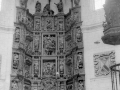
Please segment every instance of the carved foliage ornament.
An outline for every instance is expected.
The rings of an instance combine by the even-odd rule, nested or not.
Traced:
[[[110,66],[114,65],[115,63],[115,52],[113,51],[108,51],[110,52],[99,53],[94,55],[94,66],[95,72],[95,76],[105,76],[110,74]]]

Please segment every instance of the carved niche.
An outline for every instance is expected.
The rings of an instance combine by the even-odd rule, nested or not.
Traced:
[[[37,55],[41,54],[41,43],[42,39],[41,41],[41,36],[39,32],[35,32],[34,35],[33,40],[33,44],[34,54]]]
[[[23,66],[24,56],[24,52],[22,51],[15,50],[14,49],[13,54],[12,58],[13,56],[12,67],[12,74],[13,76],[17,76],[17,75],[20,70],[22,75],[23,73]]]
[[[33,79],[38,79],[40,77],[41,65],[40,61],[38,56],[35,56],[34,59],[32,67],[33,77]]]
[[[14,74],[15,73],[16,75],[19,68],[19,66],[20,60],[19,62],[20,58],[20,53],[18,52],[13,52],[13,57],[12,70],[12,74]]]
[[[64,44],[65,42],[64,37],[64,33],[63,32],[59,32],[58,41],[59,54],[63,54],[64,52],[65,47]]]
[[[120,4],[119,0],[106,0],[104,7],[105,12],[105,16],[106,20],[107,21],[103,22],[104,32],[103,30],[104,36],[103,35],[102,39],[105,44],[115,45],[119,45],[120,43],[120,18],[119,13],[120,15]]]
[[[19,48],[24,49],[25,45],[25,30],[26,30],[24,26],[22,25],[18,25],[20,24],[15,23],[15,28],[14,39],[14,43],[13,47],[15,48]]]
[[[66,74],[68,79],[70,79],[73,75],[73,56],[72,55],[68,55],[70,56],[66,57]]]
[[[59,70],[60,78],[64,78],[65,72],[65,65],[64,56],[59,56]]]
[[[95,72],[95,76],[104,76],[109,75],[111,70],[110,71],[110,66],[114,65],[115,63],[115,52],[113,51],[108,51],[110,52],[106,52],[95,54],[94,57],[94,66]]]
[[[41,31],[41,23],[42,25],[41,21],[41,17],[37,17],[37,15],[34,19],[34,30],[37,31]]]
[[[84,74],[84,62],[83,55],[83,51],[81,50],[82,51],[77,51],[75,55],[75,64],[74,62],[75,66],[74,74]]]

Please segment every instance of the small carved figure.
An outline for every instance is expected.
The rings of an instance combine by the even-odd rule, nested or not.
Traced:
[[[18,90],[18,81],[16,80],[12,80],[11,87],[12,89],[10,90]]]
[[[19,53],[14,53],[13,56],[13,69],[18,69],[19,61]]]
[[[39,37],[37,35],[34,40],[34,48],[35,52],[39,51]]]
[[[58,12],[63,12],[63,4],[62,0],[60,0],[61,1],[57,4],[55,3],[53,3],[57,6]]]
[[[79,81],[78,86],[78,90],[84,90],[84,82],[83,81]]]
[[[74,0],[74,2],[75,6],[79,6],[79,4],[80,0]]]
[[[78,69],[82,69],[83,67],[83,56],[82,52],[79,52],[77,56],[77,67]]]
[[[27,4],[28,0],[20,0],[20,6],[24,8],[28,7],[27,6]]]
[[[50,4],[46,4],[46,5],[43,10],[43,13],[46,15],[54,15],[54,11],[50,9]]]
[[[79,27],[75,28],[77,29],[76,36],[76,40],[77,42],[81,42],[82,41],[82,37],[81,34],[82,36],[81,31]]]
[[[36,3],[35,9],[36,7],[36,12],[40,12],[41,10],[41,4],[38,0]]]
[[[19,42],[20,40],[20,29],[21,28],[17,27],[15,29],[15,42]]]

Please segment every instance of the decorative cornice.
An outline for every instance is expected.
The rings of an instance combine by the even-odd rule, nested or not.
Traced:
[[[81,27],[83,33],[88,33],[98,31],[98,30],[102,30],[103,31],[103,25],[102,27],[103,22],[95,24],[94,25],[84,26]],[[102,28],[102,29],[98,29],[98,28]]]

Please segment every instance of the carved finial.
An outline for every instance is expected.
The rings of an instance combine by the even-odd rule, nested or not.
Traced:
[[[57,6],[58,12],[63,12],[63,4],[62,0],[60,0],[61,1],[57,4],[55,3],[53,3]]]
[[[41,4],[38,0],[36,3],[35,9],[36,7],[36,12],[40,12],[41,10]]]

